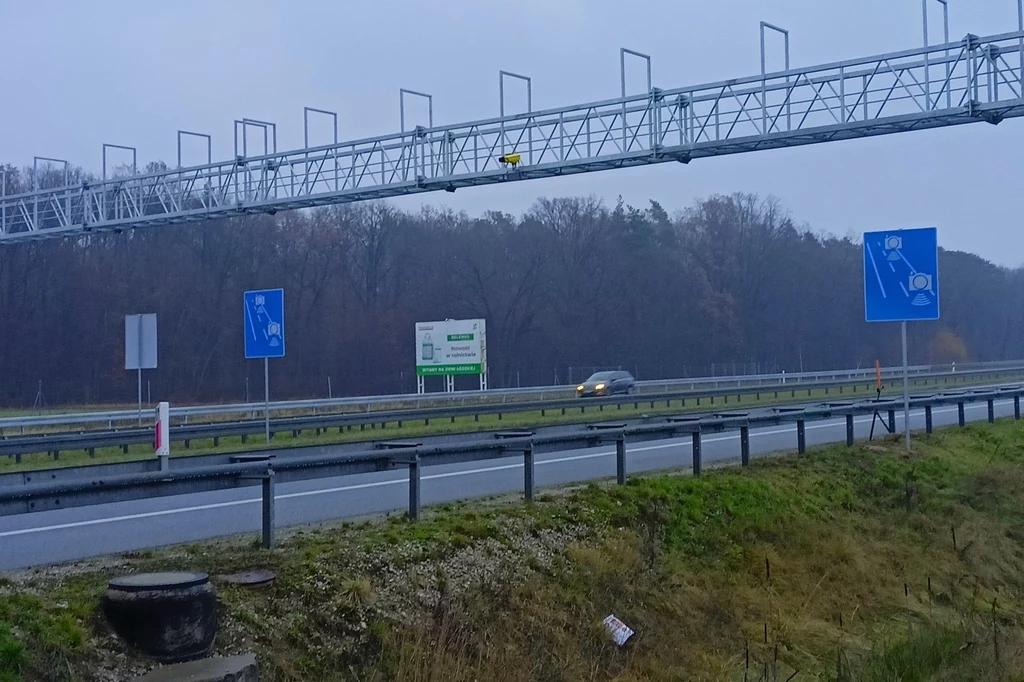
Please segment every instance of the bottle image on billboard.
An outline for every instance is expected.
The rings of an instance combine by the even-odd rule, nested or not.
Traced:
[[[423,339],[422,348],[422,359],[425,361],[432,361],[434,358],[434,346],[430,334],[426,333]]]

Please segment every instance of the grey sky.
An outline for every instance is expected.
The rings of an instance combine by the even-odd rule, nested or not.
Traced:
[[[499,68],[532,76],[535,110],[618,96],[618,48],[624,46],[653,55],[654,85],[665,88],[751,75],[759,71],[758,21],[766,20],[791,30],[794,67],[915,47],[922,43],[919,0],[515,0],[440,0],[432,4],[407,0],[179,0],[153,3],[136,0],[4,0],[0,7],[7,59],[3,88],[10,96],[0,111],[0,161],[28,166],[33,155],[54,156],[98,172],[102,142],[137,146],[141,163],[159,158],[173,164],[177,128],[213,134],[215,159],[231,158],[232,119],[247,117],[277,122],[280,150],[302,147],[302,106],[338,111],[342,140],[398,131],[398,88],[433,93],[436,124],[496,116]],[[520,213],[539,196],[594,194],[613,204],[617,195],[638,206],[655,197],[672,211],[712,193],[744,191],[778,195],[798,222],[839,235],[878,229],[936,225],[943,247],[971,251],[1008,266],[1024,264],[1024,177],[1020,171],[1024,124],[1011,119],[997,127],[986,124],[696,161],[685,167],[673,164],[421,196],[396,202],[409,210],[427,202],[477,213],[488,208]],[[951,0],[951,38],[1016,30],[1017,10],[1014,0]],[[525,95],[512,83],[506,95],[511,113],[525,107]],[[782,68],[781,39],[769,42],[769,70]],[[941,37],[941,6],[932,2],[932,36]],[[425,123],[425,111],[411,106],[412,124]],[[329,143],[326,122],[310,142]],[[184,163],[205,161],[197,148],[189,150]],[[629,74],[640,92],[642,66]]]

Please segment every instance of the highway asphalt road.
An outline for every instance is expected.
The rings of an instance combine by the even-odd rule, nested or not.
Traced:
[[[0,517],[0,571],[72,561],[85,558],[246,533],[259,533],[261,522],[260,487],[243,488]],[[405,468],[389,471],[276,485],[276,521],[279,528],[407,509],[408,501],[408,475]],[[420,478],[423,505],[523,490],[523,466],[521,457],[425,467]],[[539,488],[615,476],[614,446],[600,447],[537,455],[536,481]],[[632,444],[627,449],[627,471],[631,473],[691,466],[691,442],[689,437]],[[796,424],[750,429],[752,456],[796,449]],[[703,439],[704,466],[739,459],[739,431],[706,435]],[[846,440],[844,419],[807,423],[806,436],[808,446]],[[957,424],[957,407],[953,405],[933,408],[934,427]],[[985,420],[985,403],[965,405],[967,420]],[[858,417],[855,422],[856,438],[867,438],[872,418]],[[1012,400],[996,402],[996,417],[1012,416]],[[911,414],[912,429],[924,429],[923,409]],[[902,430],[902,410],[898,411],[897,430]]]

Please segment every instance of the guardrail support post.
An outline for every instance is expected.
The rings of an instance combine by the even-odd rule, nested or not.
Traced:
[[[994,423],[995,419],[994,410],[994,399],[990,398],[987,401],[987,414],[989,423]]]
[[[743,424],[740,428],[741,460],[742,466],[747,467],[750,461],[750,449],[749,426]]]
[[[896,421],[895,410],[891,409],[888,412],[888,429],[890,433],[895,433],[896,427]]]
[[[274,471],[269,467],[266,474],[262,479],[262,544],[265,549],[274,549],[275,545],[275,512],[274,489]]]
[[[524,457],[524,495],[527,502],[533,502],[535,490],[535,461],[533,445],[531,442],[523,451]]]
[[[620,435],[616,440],[616,459],[617,485],[626,485],[626,450],[625,435]]]
[[[692,459],[693,475],[698,476],[701,474],[702,468],[701,435],[699,428],[692,433]]]
[[[409,460],[409,518],[413,521],[418,521],[420,516],[420,462],[419,457],[417,454],[413,459]]]
[[[797,421],[798,454],[805,454],[806,448],[805,421],[801,419]]]
[[[1020,395],[1015,395],[1014,398],[1014,416],[1015,420],[1020,420],[1021,416],[1020,405]]]
[[[852,447],[854,444],[854,415],[851,413],[846,415],[846,443],[847,447]]]
[[[929,404],[925,406],[926,434],[933,434],[933,418],[932,405]]]
[[[958,423],[960,427],[965,427],[965,416],[964,403],[959,401],[958,406]]]

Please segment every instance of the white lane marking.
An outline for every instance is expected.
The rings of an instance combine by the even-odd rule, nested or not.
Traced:
[[[261,503],[262,498],[246,499],[116,516],[0,532],[0,538],[122,522],[150,518]],[[300,498],[394,485],[405,484],[405,479],[388,480],[276,495],[275,500]],[[523,468],[522,462],[421,476],[421,480],[430,480],[486,473]],[[536,462],[536,466],[577,461],[611,456],[615,451],[600,451],[588,454],[540,460]],[[690,443],[690,439],[668,443],[628,448],[627,452],[643,452],[683,446]],[[793,432],[792,428],[751,431],[750,437],[777,435]],[[805,426],[806,430],[828,428],[843,425],[841,421],[832,420]],[[704,444],[739,439],[739,433],[703,439]],[[943,408],[932,411],[937,414],[956,411],[956,408]],[[966,409],[987,407],[981,404],[965,405]],[[855,423],[867,423],[870,419],[855,419]],[[998,401],[998,404],[1009,404],[1009,401]]]

